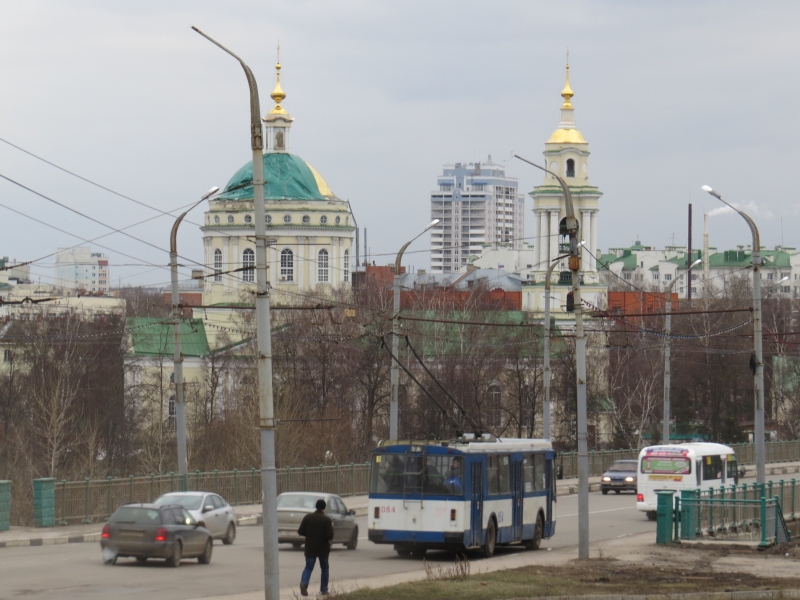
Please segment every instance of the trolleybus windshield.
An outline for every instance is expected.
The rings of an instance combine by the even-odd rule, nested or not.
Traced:
[[[462,456],[410,454],[374,454],[373,459],[370,486],[370,494],[381,493],[410,495],[421,494],[462,496],[464,491],[464,461]]]

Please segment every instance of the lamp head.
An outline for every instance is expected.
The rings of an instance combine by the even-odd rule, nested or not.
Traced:
[[[423,233],[427,231],[436,225],[440,222],[440,219],[434,219],[423,231]]]
[[[204,200],[208,198],[218,192],[220,188],[216,186],[214,186],[205,193],[201,198],[201,200]]]
[[[703,185],[702,187],[701,185],[701,190],[705,191],[705,192],[709,193],[713,191],[713,190],[714,189],[707,185]]]
[[[780,279],[778,283],[780,283],[784,281],[789,280],[789,275],[785,276],[781,279]]]
[[[691,264],[689,268],[693,268],[693,267],[698,265],[702,263],[702,259],[697,259]]]

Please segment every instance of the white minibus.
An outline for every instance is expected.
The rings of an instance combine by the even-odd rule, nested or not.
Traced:
[[[646,512],[648,519],[656,521],[657,511],[657,491],[672,490],[678,492],[738,483],[738,473],[734,450],[730,446],[714,443],[687,443],[682,444],[649,446],[642,449],[639,455],[639,472],[637,484],[637,509]]]

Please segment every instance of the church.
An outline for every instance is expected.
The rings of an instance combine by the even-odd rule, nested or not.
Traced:
[[[326,295],[334,288],[350,284],[354,254],[355,223],[349,202],[337,197],[320,174],[305,160],[289,152],[293,119],[281,105],[286,97],[280,83],[281,65],[279,61],[276,66],[277,82],[270,96],[276,104],[263,119],[266,144],[264,153],[266,234],[271,241],[268,251],[268,277],[274,305],[293,305],[313,302],[313,298]],[[210,199],[202,227],[206,272],[203,296],[203,304],[220,306],[252,303],[255,290],[255,215],[253,199],[253,166],[250,160],[234,174],[220,194]]]

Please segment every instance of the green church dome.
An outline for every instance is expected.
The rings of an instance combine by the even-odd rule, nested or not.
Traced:
[[[298,156],[282,152],[263,154],[265,185],[265,200],[326,200],[336,198],[325,181],[313,167]],[[251,160],[235,173],[218,199],[229,200],[253,200],[253,168]]]

